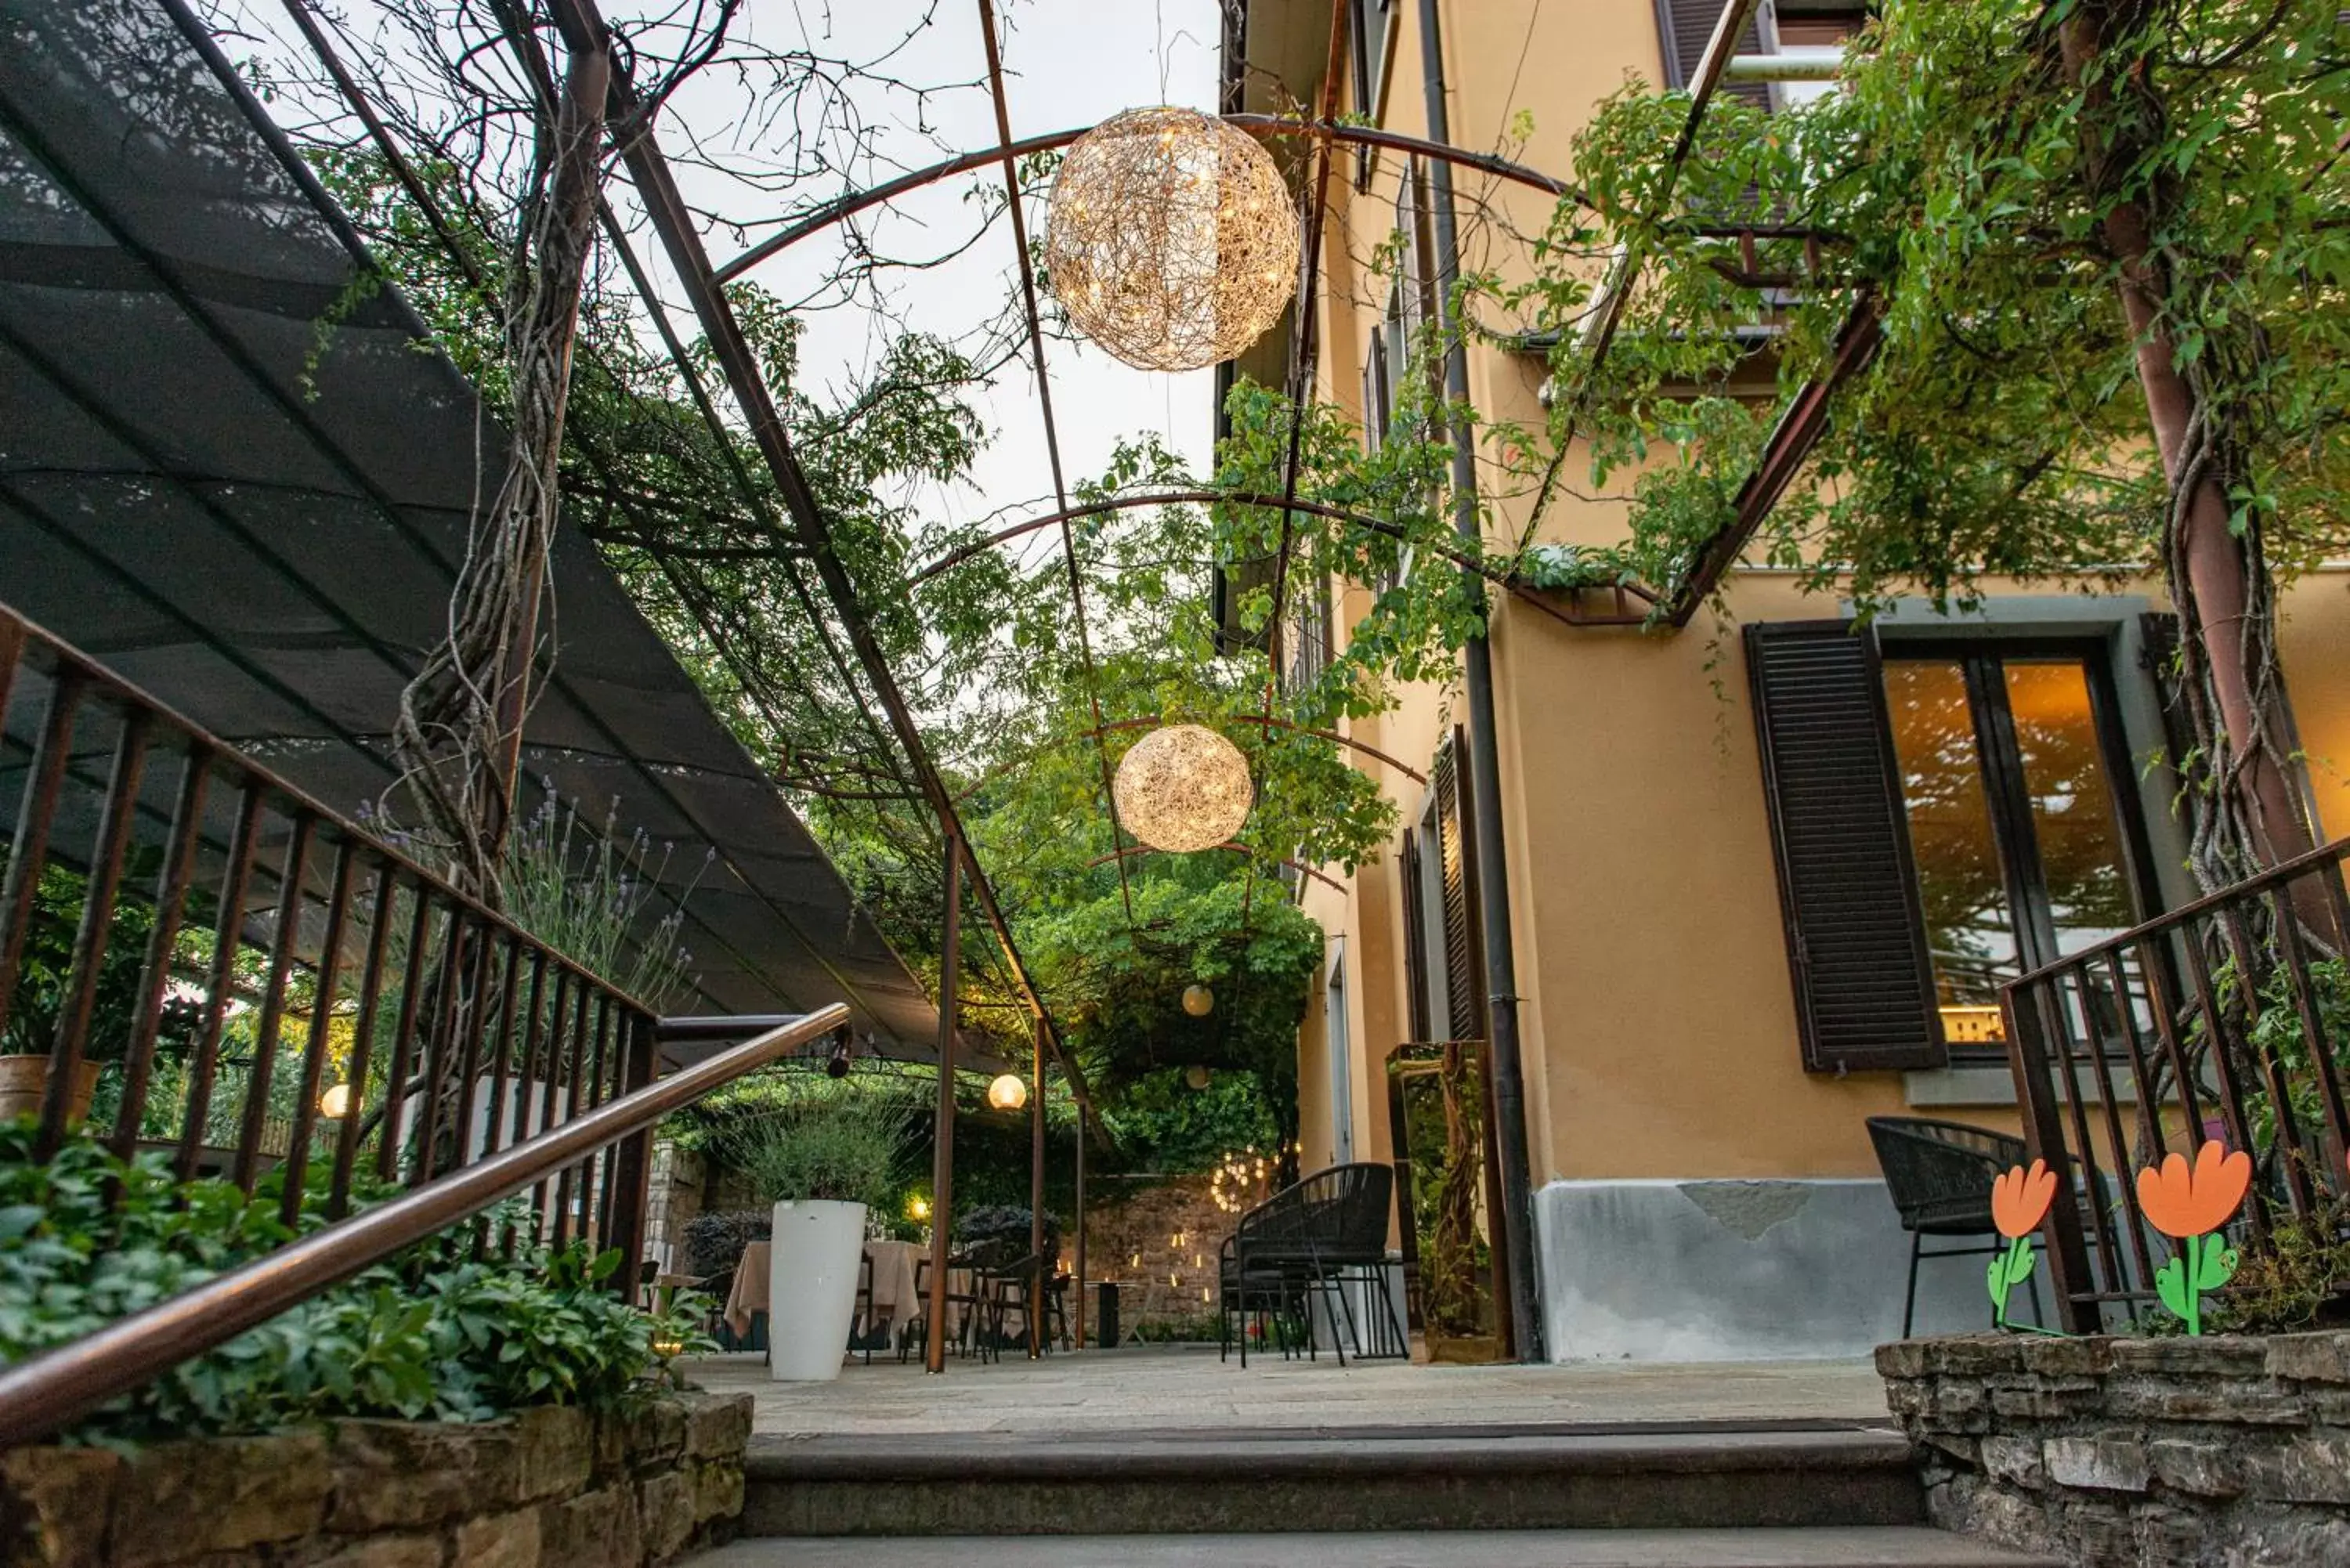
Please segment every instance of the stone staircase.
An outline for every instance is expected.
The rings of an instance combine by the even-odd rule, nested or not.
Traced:
[[[1923,1500],[1906,1439],[1885,1428],[1856,1424],[1749,1422],[1708,1424],[1160,1432],[1122,1435],[979,1433],[754,1438],[747,1462],[743,1540],[697,1560],[692,1568],[2053,1568],[2052,1564],[1924,1527]]]

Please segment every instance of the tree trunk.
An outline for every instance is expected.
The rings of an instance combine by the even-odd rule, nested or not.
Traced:
[[[542,137],[536,189],[526,203],[507,299],[506,348],[513,389],[512,442],[503,479],[485,515],[476,519],[451,602],[449,631],[403,693],[392,741],[426,830],[446,848],[453,877],[463,890],[494,905],[498,902],[498,868],[514,810],[548,553],[559,514],[558,472],[577,323],[599,205],[604,112],[610,79],[610,53],[601,47],[573,52],[551,126]]]
[[[2143,60],[2126,73],[2094,70],[2116,36],[2136,31],[2137,12],[2130,5],[2083,4],[2060,25],[2059,40],[2066,77],[2084,88],[2083,150],[2093,197],[2106,203],[2100,236],[2117,270],[2118,301],[2134,340],[2137,371],[2170,497],[2166,554],[2168,585],[2180,623],[2189,718],[2207,756],[2208,799],[2199,794],[2194,869],[2209,890],[2314,847],[2314,835],[2284,759],[2290,717],[2276,669],[2273,596],[2263,565],[2233,529],[2220,476],[2228,471],[2225,431],[2178,365],[2163,310],[2170,279],[2154,242],[2155,216],[2143,192],[2116,198],[2116,190],[2142,165],[2161,117]],[[2116,78],[2133,84],[2127,99],[2111,90]]]

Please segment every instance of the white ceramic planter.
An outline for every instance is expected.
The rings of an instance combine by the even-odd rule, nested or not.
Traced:
[[[863,1203],[828,1200],[778,1201],[773,1208],[768,1335],[771,1376],[776,1381],[829,1381],[840,1375],[854,1312],[860,1270],[866,1209]]]

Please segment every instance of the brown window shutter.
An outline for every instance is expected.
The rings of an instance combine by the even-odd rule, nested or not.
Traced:
[[[1430,1000],[1426,958],[1426,921],[1423,899],[1423,875],[1419,843],[1414,831],[1404,831],[1399,859],[1405,932],[1405,964],[1411,1034],[1415,1041],[1429,1041],[1438,1034],[1430,1016]]]
[[[1842,620],[1754,624],[1745,629],[1746,653],[1805,1069],[1819,1072],[1931,1068],[1947,1063],[1875,635]]]
[[[1721,17],[1726,0],[1655,0],[1668,88],[1689,89],[1703,60],[1705,49]],[[1770,101],[1767,83],[1741,83],[1718,85],[1717,94],[1739,98],[1767,109]],[[1735,53],[1752,55],[1762,52],[1759,25],[1752,10],[1736,38]]]
[[[1482,938],[1473,866],[1475,829],[1466,763],[1465,736],[1457,726],[1451,742],[1439,754],[1431,779],[1438,820],[1446,1003],[1448,1037],[1458,1041],[1485,1038]]]

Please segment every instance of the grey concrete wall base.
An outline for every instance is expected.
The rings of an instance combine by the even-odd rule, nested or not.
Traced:
[[[1909,1243],[1881,1179],[1701,1180],[1553,1181],[1535,1195],[1535,1219],[1547,1346],[1554,1360],[1730,1361],[1860,1356],[1899,1335]],[[1915,1333],[1951,1332],[1990,1325],[1982,1254],[1921,1262]],[[2028,1293],[2017,1291],[2014,1318],[2032,1320]],[[1929,1239],[1929,1250],[1975,1241]]]

